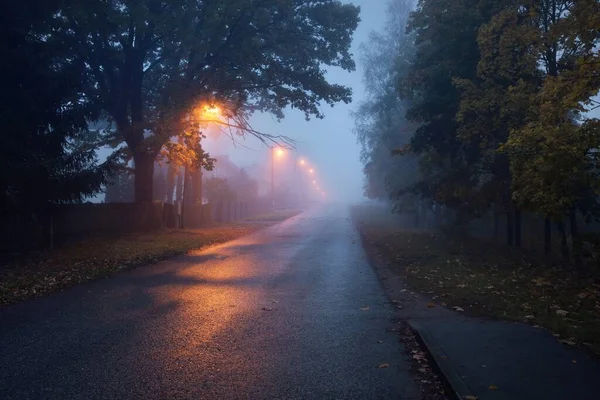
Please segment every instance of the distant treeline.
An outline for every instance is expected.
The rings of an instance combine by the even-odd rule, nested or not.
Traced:
[[[522,214],[540,215],[539,236],[543,238],[545,252],[550,252],[554,226],[560,236],[563,253],[572,255],[579,264],[583,241],[581,225],[598,219],[600,215],[598,152],[600,145],[600,121],[587,113],[600,105],[595,99],[600,87],[600,3],[595,0],[493,0],[421,0],[416,4],[409,0],[391,0],[385,30],[372,34],[369,45],[361,50],[369,96],[355,112],[356,133],[362,144],[366,178],[365,191],[370,198],[391,199],[400,212],[416,212],[425,208],[438,216],[451,215],[454,227],[464,227],[491,214],[497,217],[502,214],[506,242],[511,245],[522,246]]]

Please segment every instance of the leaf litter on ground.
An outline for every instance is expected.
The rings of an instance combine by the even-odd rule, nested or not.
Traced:
[[[565,341],[590,350],[600,355],[600,283],[600,271],[594,275],[583,277],[576,275],[573,269],[546,264],[536,257],[525,252],[509,249],[501,245],[480,240],[423,231],[397,228],[387,214],[375,215],[371,210],[361,211],[358,205],[352,211],[354,220],[370,251],[376,250],[409,285],[401,292],[430,292],[445,299],[439,305],[446,308],[450,303],[454,310],[469,315],[494,317],[509,321],[519,321],[545,328],[563,337]],[[436,304],[430,301],[426,307]]]

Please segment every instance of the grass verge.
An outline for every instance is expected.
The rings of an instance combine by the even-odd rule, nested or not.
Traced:
[[[415,290],[428,295],[436,305],[454,308],[469,315],[490,317],[514,321],[520,321],[549,329],[563,344],[583,346],[600,356],[600,286],[595,278],[583,279],[568,268],[549,267],[521,252],[511,251],[498,245],[471,239],[452,237],[443,234],[397,228],[389,214],[381,209],[367,206],[353,208],[353,218],[367,246],[381,258]]]
[[[268,214],[266,219],[262,216],[257,216],[254,222],[222,224],[200,229],[173,230],[169,229],[146,233],[130,234],[117,237],[96,237],[75,242],[54,251],[32,255],[0,265],[0,306],[7,305],[60,290],[77,284],[112,275],[117,272],[155,263],[193,250],[228,241],[245,235],[288,218],[293,215],[280,213],[276,216]]]

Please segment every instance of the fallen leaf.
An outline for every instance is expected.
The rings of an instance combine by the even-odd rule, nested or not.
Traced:
[[[524,318],[527,319],[533,319],[536,318],[532,315],[525,315]]]
[[[459,288],[464,288],[467,286],[464,284],[460,284],[456,286]]]
[[[383,342],[384,341],[380,340],[376,342],[379,344],[382,344]]]
[[[558,342],[571,346],[575,346],[576,344],[576,343],[573,339],[570,339],[566,340],[558,340]]]
[[[370,309],[370,307],[366,306],[368,307],[363,307],[359,309],[362,311],[369,311]]]
[[[489,386],[489,390],[496,390],[500,389],[496,386],[492,384],[492,385]]]
[[[426,373],[428,371],[427,368],[423,367],[419,368],[418,371],[422,373]]]
[[[391,365],[387,363],[383,363],[379,365],[378,364],[377,368],[387,368]]]
[[[427,305],[427,307],[432,308],[436,307],[437,306],[433,303],[432,302],[428,302]]]
[[[478,400],[478,397],[471,395],[467,395],[462,397],[465,400]]]
[[[421,380],[420,383],[427,384],[431,383],[431,381],[427,380]]]
[[[568,311],[562,310],[558,309],[560,310],[556,310],[556,313],[557,315],[565,317],[567,314],[568,316]]]
[[[452,306],[452,309],[458,312],[464,312],[464,309],[458,306],[454,306],[453,308]]]

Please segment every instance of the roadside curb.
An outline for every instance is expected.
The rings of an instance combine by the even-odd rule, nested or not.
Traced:
[[[447,357],[442,349],[432,335],[429,334],[428,330],[416,321],[408,320],[408,324],[415,335],[417,340],[427,352],[434,367],[439,373],[448,395],[457,400],[468,400],[477,398],[471,391],[465,383],[447,361]]]

